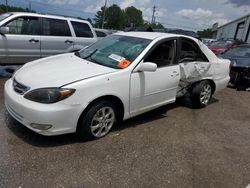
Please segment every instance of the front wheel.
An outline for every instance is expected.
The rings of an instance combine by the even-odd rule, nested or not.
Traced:
[[[78,126],[77,133],[82,139],[87,140],[95,139],[103,137],[107,135],[115,124],[117,119],[117,114],[116,107],[111,102],[107,101],[100,101],[91,106],[88,110],[83,116],[80,120]]]
[[[208,81],[202,81],[196,84],[195,84],[191,91],[191,100],[194,106],[194,107],[198,108],[202,108],[207,106],[212,97],[212,87],[210,82]]]

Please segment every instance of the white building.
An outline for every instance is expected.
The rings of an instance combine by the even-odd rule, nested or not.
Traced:
[[[224,25],[217,28],[217,34],[216,39],[239,39],[245,42],[250,42],[250,34],[249,36],[250,28],[250,14],[230,22]]]

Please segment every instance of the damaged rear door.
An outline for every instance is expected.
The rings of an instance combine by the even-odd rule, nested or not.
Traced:
[[[212,77],[213,73],[211,70],[211,64],[208,59],[200,49],[196,42],[190,39],[183,37],[182,36],[179,40],[178,45],[179,51],[179,55],[180,77],[179,89],[178,90],[177,96],[182,96],[186,93],[189,86],[193,83],[203,79],[206,78]]]

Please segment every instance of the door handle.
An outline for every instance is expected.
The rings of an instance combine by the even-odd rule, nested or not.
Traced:
[[[65,43],[68,44],[72,44],[73,42],[74,41],[66,40]]]
[[[173,71],[171,75],[171,77],[176,77],[180,75],[177,71]]]
[[[32,43],[36,43],[40,41],[35,39],[34,39],[30,39],[29,42]]]

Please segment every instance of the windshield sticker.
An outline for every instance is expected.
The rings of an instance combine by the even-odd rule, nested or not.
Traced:
[[[114,60],[119,62],[124,59],[126,59],[124,57],[114,54],[112,54],[109,56],[108,57]]]
[[[123,59],[122,59],[117,66],[117,67],[122,68],[123,68],[123,69],[128,67],[131,63],[129,60]]]

